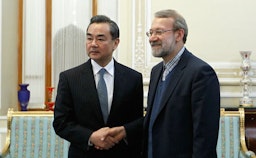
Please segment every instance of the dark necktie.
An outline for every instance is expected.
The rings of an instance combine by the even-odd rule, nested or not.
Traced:
[[[104,79],[104,75],[106,71],[103,67],[99,72],[99,76],[100,75],[97,89],[100,102],[102,112],[104,120],[105,124],[106,123],[108,115],[108,96],[106,84]]]

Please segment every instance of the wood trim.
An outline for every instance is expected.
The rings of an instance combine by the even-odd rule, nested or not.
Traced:
[[[23,50],[22,39],[23,37],[23,0],[19,0],[18,9],[19,9],[18,14],[18,78],[17,91],[19,88],[18,84],[23,82],[22,79],[22,73],[23,75],[22,66],[23,66],[22,62],[23,52],[22,54]],[[20,107],[18,102],[17,101],[18,109],[19,111],[20,109]]]
[[[46,33],[45,50],[46,51],[45,54],[45,87],[51,87],[52,83],[51,84],[52,76],[52,0],[46,0],[46,27],[45,25]],[[47,101],[48,93],[48,92],[45,88],[45,102]]]
[[[92,0],[92,16],[98,15],[97,14],[97,8],[98,10],[97,2],[98,4],[97,0]]]

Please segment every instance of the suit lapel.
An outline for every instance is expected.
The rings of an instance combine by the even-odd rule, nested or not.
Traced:
[[[168,84],[167,82],[167,86],[165,92],[163,94],[162,101],[159,108],[159,113],[161,112],[163,108],[167,105],[168,100],[172,97],[173,92],[184,73],[184,68],[186,67],[188,58],[188,54],[186,50],[185,50],[179,62],[175,68],[174,68],[172,73],[170,77],[171,77]]]
[[[109,115],[109,119],[111,119],[112,113],[116,113],[114,111],[118,108],[117,106],[123,104],[119,104],[119,99],[117,98],[121,98],[118,96],[122,94],[120,93],[123,92],[123,88],[122,84],[125,83],[122,81],[126,79],[126,77],[125,73],[123,73],[122,69],[119,63],[114,60],[114,77],[113,98],[111,107]]]
[[[160,78],[161,80],[161,76],[163,68],[163,64],[162,62],[160,63],[153,68],[152,71],[150,79],[150,84],[148,96],[147,99],[148,97],[147,104],[147,114],[145,118],[145,123],[148,124],[147,122],[149,122],[149,117],[147,117],[151,115],[151,113],[153,104],[155,95],[156,95],[156,91],[158,84]]]

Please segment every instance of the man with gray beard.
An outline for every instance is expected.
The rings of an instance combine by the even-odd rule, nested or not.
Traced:
[[[156,12],[150,30],[146,33],[149,39],[154,57],[160,57],[164,60],[152,68],[149,87],[147,106],[147,112],[144,121],[144,131],[143,158],[217,158],[216,149],[218,135],[220,112],[220,90],[218,78],[213,68],[208,64],[194,55],[185,48],[188,32],[186,21],[181,15],[174,10],[162,10]]]

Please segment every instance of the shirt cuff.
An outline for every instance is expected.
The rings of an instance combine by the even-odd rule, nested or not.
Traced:
[[[90,140],[89,138],[88,142],[88,146],[90,146],[90,147],[94,145]]]

